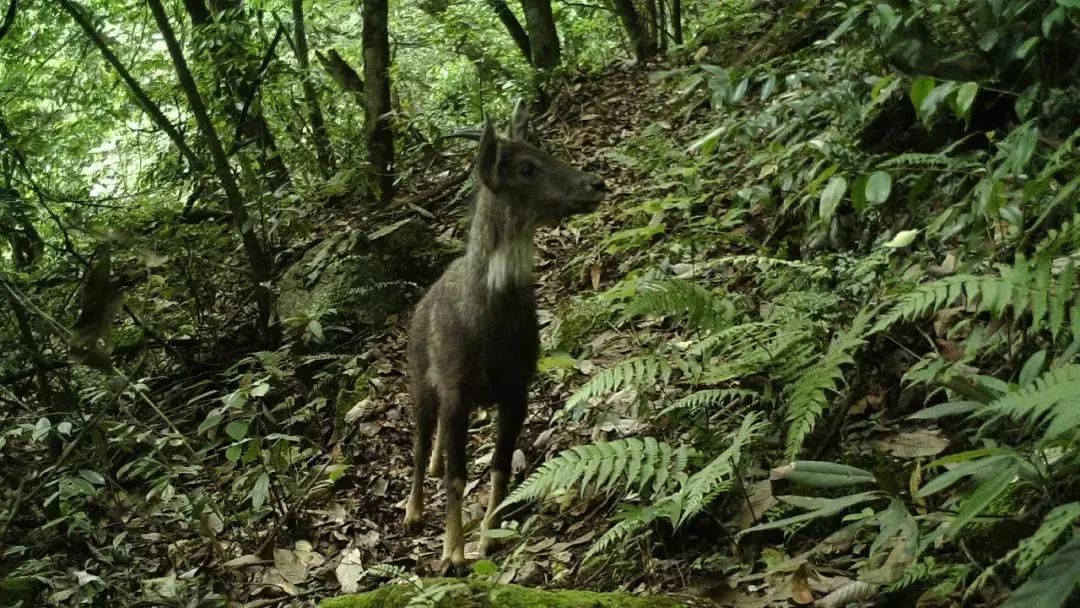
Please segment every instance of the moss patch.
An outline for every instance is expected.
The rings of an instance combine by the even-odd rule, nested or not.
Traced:
[[[407,585],[388,586],[366,593],[345,596],[324,600],[318,608],[404,608],[415,595],[424,593],[433,599],[440,598],[435,604],[438,608],[689,608],[690,604],[669,598],[635,596],[622,593],[606,593],[572,590],[546,590],[529,588],[516,585],[501,585],[477,580],[459,581],[448,579],[424,579],[423,590]]]
[[[10,579],[0,579],[0,607],[16,606],[21,601],[23,606],[37,605],[35,601],[45,587],[40,581],[30,578],[12,578]]]

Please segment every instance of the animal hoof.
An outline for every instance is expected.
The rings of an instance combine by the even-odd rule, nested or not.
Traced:
[[[484,537],[479,544],[478,550],[480,557],[490,557],[500,546],[500,542],[496,539]]]
[[[444,560],[440,566],[440,576],[452,578],[462,578],[467,577],[470,573],[469,565],[466,561],[455,565],[451,559]]]
[[[441,460],[433,460],[429,466],[427,472],[428,476],[438,479],[442,478],[445,472],[445,469]]]
[[[421,515],[406,514],[403,523],[405,530],[409,533],[416,533],[423,527],[423,519]]]

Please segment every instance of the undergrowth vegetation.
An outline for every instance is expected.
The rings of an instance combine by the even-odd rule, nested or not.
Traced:
[[[824,552],[848,551],[823,605],[849,605],[883,595],[922,606],[997,603],[1015,606],[1064,606],[1077,585],[1078,466],[1080,462],[1080,301],[1077,276],[1078,169],[1074,68],[1054,58],[1075,43],[1076,14],[1070,3],[938,3],[838,5],[816,11],[817,33],[794,51],[761,62],[753,53],[732,65],[697,64],[656,74],[669,99],[668,115],[618,152],[619,158],[647,175],[650,195],[619,209],[601,247],[622,260],[615,285],[580,302],[552,330],[598,308],[607,314],[599,321],[631,336],[639,352],[593,373],[568,400],[561,416],[576,419],[614,407],[647,422],[652,434],[581,445],[563,452],[532,474],[506,502],[608,500],[612,524],[583,557],[585,569],[627,560],[663,569],[663,556],[702,533],[684,529],[709,513],[739,544],[783,541],[767,568],[790,578],[792,600],[834,560]],[[896,40],[928,22],[968,41],[950,45],[953,52],[978,48],[997,63],[983,71],[919,65],[940,52],[927,39]],[[572,360],[596,357],[588,345],[548,342]],[[715,568],[706,553],[694,567]],[[734,21],[727,32],[746,35]]]

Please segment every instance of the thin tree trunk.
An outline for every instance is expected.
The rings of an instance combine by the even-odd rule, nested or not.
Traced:
[[[34,378],[37,389],[39,406],[44,410],[52,409],[53,403],[52,393],[48,378],[48,363],[43,356],[37,344],[30,319],[23,304],[5,282],[5,284],[0,285],[0,289],[12,308],[20,333],[24,347],[29,354],[32,364]]]
[[[682,25],[682,5],[681,0],[672,0],[671,14],[671,18],[673,33],[673,40],[676,45],[680,45],[684,43]]]
[[[319,103],[317,92],[312,81],[312,73],[310,69],[309,54],[303,12],[303,0],[292,0],[292,7],[297,60],[301,72],[302,86],[308,110],[317,159],[324,175],[328,177],[333,172],[334,160],[321,107]]]
[[[487,0],[488,5],[492,8],[500,20],[503,24],[528,63],[532,64],[533,60],[529,36],[510,8],[507,5],[504,0]]]
[[[662,55],[667,52],[667,0],[657,0],[657,48]]]
[[[647,61],[655,55],[656,50],[652,40],[643,26],[634,5],[632,0],[611,0],[615,11],[620,19],[633,47],[633,51],[636,59],[641,62]]]
[[[363,22],[362,41],[364,57],[365,113],[366,142],[369,160],[376,174],[379,199],[385,204],[390,202],[393,196],[394,168],[394,140],[390,115],[391,111],[390,54],[388,24],[388,0],[364,0],[362,14]]]
[[[113,67],[129,89],[132,95],[155,125],[165,133],[185,158],[194,171],[201,170],[204,163],[187,144],[184,138],[142,88],[110,48],[90,20],[84,8],[72,0],[59,0],[60,5],[73,19],[102,54],[106,61]]]
[[[255,297],[259,312],[258,325],[260,334],[267,343],[275,342],[271,333],[272,303],[269,285],[271,278],[270,261],[250,221],[242,196],[217,133],[210,119],[206,108],[169,21],[161,0],[146,0],[149,6],[168,49],[180,82],[202,135],[212,155],[215,170],[222,185],[234,224],[240,233],[245,252],[252,270]]]
[[[551,9],[551,0],[522,0],[526,23],[531,49],[532,65],[541,70],[549,70],[558,66],[560,62],[560,45]]]
[[[289,185],[292,179],[277,148],[275,139],[264,114],[258,94],[261,83],[262,65],[250,49],[248,32],[249,26],[244,14],[242,0],[220,0],[212,2],[209,10],[204,0],[184,0],[184,6],[194,26],[216,27],[212,34],[216,39],[213,44],[206,46],[216,75],[221,106],[236,128],[236,138],[229,155],[251,143],[255,143],[257,169],[269,189],[275,191]],[[273,52],[272,48],[261,63],[268,64]],[[220,15],[215,24],[214,14]]]

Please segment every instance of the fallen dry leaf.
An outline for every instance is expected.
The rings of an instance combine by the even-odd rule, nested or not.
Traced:
[[[898,458],[913,458],[933,456],[942,452],[948,447],[949,443],[946,439],[940,437],[938,431],[927,431],[919,430],[894,435],[874,441],[873,444],[878,450],[886,452]]]

